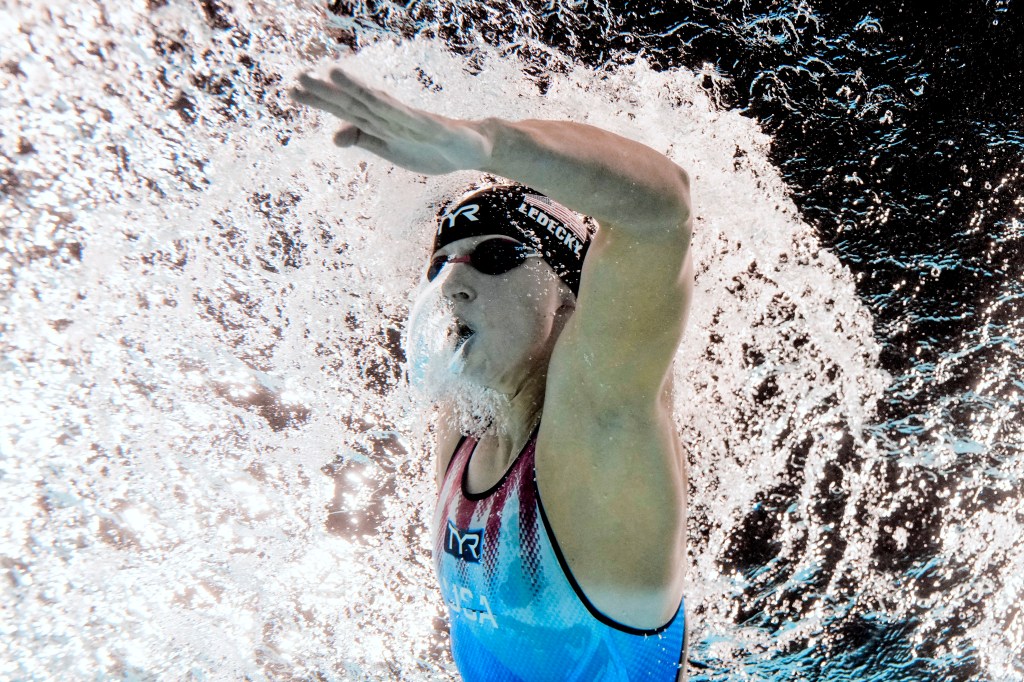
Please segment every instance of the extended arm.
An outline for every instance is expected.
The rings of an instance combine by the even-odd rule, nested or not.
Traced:
[[[408,169],[431,174],[473,169],[508,177],[535,188],[567,206],[596,219],[599,223],[626,229],[688,229],[689,206],[688,181],[684,171],[652,148],[601,129],[575,122],[530,120],[515,122],[492,118],[476,121],[451,119],[408,107],[386,94],[369,88],[342,71],[333,70],[328,83],[305,75],[299,79],[303,89],[291,91],[294,100],[320,109],[349,122],[333,138],[338,146],[359,146]]]

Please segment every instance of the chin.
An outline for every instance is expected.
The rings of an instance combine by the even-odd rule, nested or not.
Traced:
[[[461,357],[462,363],[460,373],[463,378],[482,388],[511,396],[518,392],[527,377],[545,368],[550,355],[524,353],[522,348],[517,349],[505,347],[495,349],[492,345],[486,343],[489,339],[474,337],[467,344]]]
[[[502,376],[494,371],[492,367],[466,366],[462,371],[461,376],[465,381],[474,385],[480,388],[508,395],[514,394],[514,387],[507,381],[503,380]]]
[[[491,372],[479,367],[473,367],[467,366],[461,373],[461,377],[467,382],[472,384],[480,388],[501,393],[509,393],[508,386],[496,376]]]

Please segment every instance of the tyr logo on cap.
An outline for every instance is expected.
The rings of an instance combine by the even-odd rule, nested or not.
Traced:
[[[461,206],[453,212],[448,213],[442,218],[438,233],[445,227],[449,228],[455,226],[455,221],[460,215],[465,217],[472,221],[478,221],[476,214],[480,209],[479,204],[469,204]]]

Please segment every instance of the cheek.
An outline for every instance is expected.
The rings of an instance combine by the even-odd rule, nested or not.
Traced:
[[[512,345],[531,354],[534,350],[549,343],[560,301],[557,284],[550,281],[555,276],[551,273],[524,270],[515,280],[506,281],[502,287],[494,292],[494,298],[490,301],[497,313],[494,318],[495,341],[511,350]]]
[[[545,345],[551,329],[551,322],[539,306],[531,305],[521,299],[505,301],[498,314],[492,320],[488,342],[489,350],[513,362],[518,362],[525,358],[536,354],[537,350]]]
[[[536,294],[534,298],[528,301],[521,311],[521,325],[524,335],[529,337],[537,345],[545,345],[553,330],[555,315],[557,308],[556,302],[546,293]]]

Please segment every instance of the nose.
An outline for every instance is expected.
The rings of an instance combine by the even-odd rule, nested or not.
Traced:
[[[463,262],[448,262],[440,275],[444,278],[441,284],[441,293],[447,300],[468,302],[476,299],[476,292],[469,281],[470,266]]]

